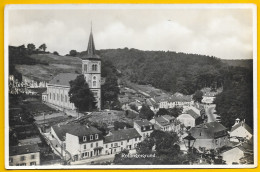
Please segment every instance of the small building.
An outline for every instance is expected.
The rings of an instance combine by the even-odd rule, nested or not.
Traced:
[[[74,162],[79,160],[93,157],[98,156],[102,154],[103,144],[103,139],[102,132],[95,128],[96,127],[82,125],[76,124],[72,125],[68,125],[69,129],[67,130],[65,142],[66,142],[66,150],[70,153],[73,158]]]
[[[14,146],[10,146],[9,149],[9,165],[12,166],[33,166],[40,165],[40,149],[37,144],[32,144],[32,145]]]
[[[191,106],[195,103],[194,102],[191,95],[184,95],[180,93],[175,93],[175,94],[169,97],[163,98],[160,100],[159,101],[159,108],[163,108],[167,109],[176,107]]]
[[[230,133],[230,141],[239,142],[239,140],[243,139],[250,140],[252,138],[252,134],[253,132],[251,128],[244,122],[246,121],[239,121],[241,120],[237,118],[234,125],[232,127]]]
[[[103,153],[106,155],[108,154],[112,154],[117,153],[125,149],[131,150],[136,148],[137,144],[141,142],[142,138],[142,136],[138,133],[136,129],[132,128],[128,129],[126,129],[110,131],[108,135],[104,137],[104,149]]]
[[[150,136],[150,135],[154,130],[154,124],[153,124],[146,119],[141,119],[143,120],[135,120],[134,123],[134,127],[137,131],[142,137],[142,140],[146,139],[145,138]]]
[[[176,126],[174,124],[175,118],[168,115],[161,115],[163,116],[156,117],[150,120],[150,122],[157,125],[158,127],[159,125],[159,129],[163,131],[175,131]]]
[[[225,146],[229,143],[227,128],[225,127],[221,124],[217,122],[209,122],[211,123],[207,123],[201,124],[191,128],[190,131],[191,134],[196,140],[194,144],[194,147],[201,150],[216,149]]]
[[[253,162],[253,145],[251,144],[246,143],[242,143],[237,146],[231,148],[221,153],[221,157],[222,156],[224,161],[229,165],[236,164],[252,164]]]
[[[196,113],[196,112],[191,109],[190,109],[185,112],[187,113],[184,113],[178,116],[177,118],[180,122],[184,124],[185,127],[193,127],[202,123],[202,121],[200,115]]]

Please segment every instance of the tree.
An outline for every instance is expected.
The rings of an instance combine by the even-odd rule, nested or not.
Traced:
[[[194,92],[193,99],[196,103],[197,102],[201,103],[201,101],[203,97],[203,92],[199,90],[198,89],[195,93]]]
[[[160,108],[158,112],[156,114],[157,117],[160,116],[164,115],[168,115],[169,113],[169,111],[168,110],[164,108]]]
[[[54,51],[53,54],[59,56],[59,53],[56,51]]]
[[[29,52],[30,55],[35,49],[36,48],[34,44],[30,43],[28,45],[27,43],[27,48]]]
[[[45,43],[41,45],[40,44],[39,49],[42,49],[45,53],[45,51],[47,48],[46,44]]]
[[[154,145],[155,144],[153,139],[148,138],[144,138],[146,139],[141,142],[137,144],[136,151],[138,154],[150,154],[152,153],[152,149]]]
[[[111,108],[111,104],[116,101],[117,101],[119,92],[119,89],[117,81],[117,77],[113,75],[109,75],[111,76],[107,76],[106,79],[105,84],[101,87],[101,91],[102,97],[103,105],[107,103],[108,103],[109,108]]]
[[[77,51],[75,50],[71,50],[69,53],[69,55],[75,57],[77,55]]]
[[[140,110],[140,118],[150,120],[154,117],[154,113],[150,108],[148,105],[144,104],[143,104],[141,109]]]
[[[169,113],[169,115],[177,118],[181,113],[182,113],[183,109],[182,107],[176,107],[168,109]]]
[[[76,79],[69,82],[70,84],[70,88],[69,92],[70,102],[74,104],[77,109],[82,112],[83,111],[91,111],[94,109],[96,109],[96,102],[93,94],[89,88],[89,87],[86,81],[85,80],[84,75],[78,75]]]

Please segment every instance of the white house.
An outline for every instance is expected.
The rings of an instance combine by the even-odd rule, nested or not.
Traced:
[[[150,135],[154,130],[154,124],[153,124],[146,119],[141,119],[143,120],[135,120],[134,123],[134,127],[137,131],[142,137],[142,140],[146,139],[145,138],[150,136]]]
[[[37,144],[33,144],[31,145],[15,146],[11,146],[9,149],[9,165],[12,166],[31,166],[40,165],[40,150]]]
[[[161,115],[163,116],[156,117],[150,120],[151,123],[158,126],[159,129],[163,131],[175,131],[176,129],[175,122],[174,124],[175,118],[168,115]]]
[[[103,153],[107,155],[108,154],[114,154],[119,152],[125,149],[131,150],[136,148],[137,144],[141,142],[141,136],[137,131],[136,129],[132,128],[128,129],[124,129],[115,131],[110,131],[108,135],[104,137],[104,149]]]
[[[183,123],[185,127],[189,127],[187,126],[193,127],[201,123],[202,121],[200,115],[198,114],[194,111],[192,110],[194,109],[190,109],[185,112],[187,113],[184,113],[178,116],[177,119],[178,120],[182,123]]]
[[[224,161],[226,161],[226,164],[230,165],[235,164],[251,164],[253,160],[253,148],[252,144],[244,143],[242,143],[237,146],[231,148],[221,153],[221,157],[222,156]]]
[[[194,104],[194,102],[191,95],[184,95],[179,93],[175,93],[175,94],[169,97],[165,98],[165,97],[157,101],[159,101],[159,108],[163,108],[167,109],[177,107],[190,106]]]
[[[244,122],[246,121],[239,121],[241,120],[237,118],[234,125],[232,127],[230,133],[230,140],[235,142],[239,142],[239,139],[243,139],[250,140],[252,137],[253,132],[251,128]]]

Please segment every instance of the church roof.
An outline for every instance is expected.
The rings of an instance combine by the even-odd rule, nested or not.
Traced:
[[[69,73],[61,73],[59,74],[52,79],[49,83],[49,84],[58,85],[66,86],[70,86],[69,82],[72,80],[75,80],[78,75],[79,75],[81,74]]]
[[[91,59],[100,60],[100,55],[99,57],[96,53],[94,41],[92,30],[92,29],[91,27],[91,32],[89,38],[88,46],[87,50],[87,54],[86,54],[81,57],[83,60],[86,59]]]

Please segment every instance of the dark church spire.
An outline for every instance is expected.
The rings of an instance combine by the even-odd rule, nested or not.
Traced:
[[[88,55],[95,55],[95,48],[93,36],[92,29],[92,21],[91,24],[91,30],[89,38],[88,47],[87,51]]]

